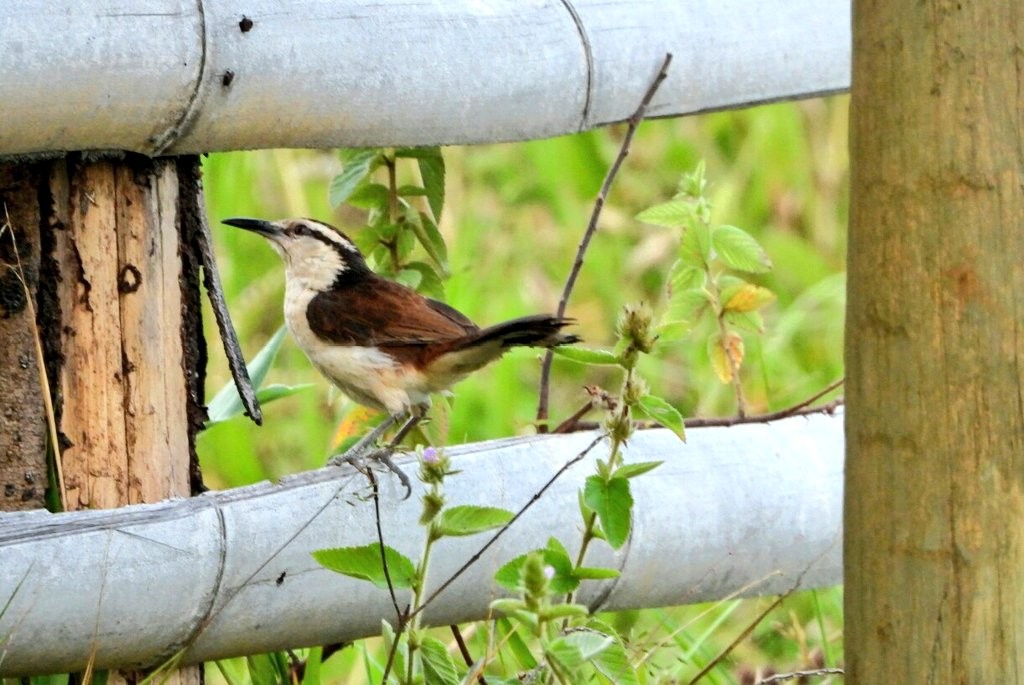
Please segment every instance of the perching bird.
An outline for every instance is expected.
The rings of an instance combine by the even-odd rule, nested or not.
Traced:
[[[573,320],[552,315],[522,317],[482,329],[452,307],[423,296],[409,288],[374,274],[353,242],[340,231],[324,223],[308,219],[272,221],[234,217],[222,223],[256,232],[267,238],[286,263],[285,321],[290,333],[315,367],[331,382],[358,403],[389,412],[389,417],[345,455],[331,459],[331,464],[359,458],[376,439],[402,416],[410,417],[390,445],[395,446],[430,407],[430,394],[441,392],[502,355],[511,346],[553,347],[578,342],[577,336],[560,332]],[[396,472],[408,489],[407,477],[389,460],[389,450],[372,454]]]

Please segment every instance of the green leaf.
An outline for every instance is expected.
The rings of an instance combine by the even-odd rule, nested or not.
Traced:
[[[563,636],[553,640],[545,646],[545,653],[548,658],[558,666],[567,671],[574,671],[582,666],[585,662],[579,648],[570,642]],[[574,683],[577,679],[572,679]]]
[[[707,224],[700,222],[695,222],[684,230],[680,244],[679,257],[683,265],[695,268],[704,271],[711,255],[711,232]]]
[[[573,571],[574,576],[580,580],[600,580],[617,578],[621,576],[621,572],[615,569],[598,567],[579,567]]]
[[[282,682],[287,682],[288,672],[286,661],[281,653],[269,653],[246,656],[246,664],[253,685],[278,685]]]
[[[602,530],[609,545],[614,549],[619,549],[625,542],[629,534],[631,522],[631,510],[633,503],[628,479],[615,476],[606,482],[598,476],[589,476],[586,480],[584,491],[584,499],[587,505],[597,513]]]
[[[419,186],[411,185],[402,185],[397,188],[397,194],[402,197],[426,196],[426,193],[425,189]]]
[[[558,540],[550,537],[547,547],[540,550],[544,563],[554,569],[555,573],[548,583],[551,594],[563,594],[575,590],[579,585],[580,578],[573,567],[573,563],[568,553]],[[494,579],[502,586],[513,591],[522,591],[522,571],[528,554],[523,554],[514,558],[502,566],[495,574]]]
[[[471,535],[501,527],[513,518],[513,513],[504,509],[469,505],[461,505],[444,509],[439,517],[436,530],[440,536],[462,536]]]
[[[677,191],[680,195],[690,197],[695,199],[702,196],[706,187],[705,172],[705,163],[703,159],[696,164],[693,172],[683,174],[679,183]]]
[[[519,664],[520,668],[524,670],[531,670],[537,666],[537,662],[530,648],[518,632],[515,625],[508,618],[499,618],[496,622],[496,627],[498,634],[497,644],[506,644]]]
[[[704,314],[711,310],[712,300],[709,292],[702,287],[680,291],[673,294],[669,302],[662,320],[662,325],[674,323],[683,323],[691,325],[697,323]]]
[[[343,167],[341,173],[332,180],[329,189],[329,201],[335,208],[347,201],[356,188],[370,172],[374,161],[381,152],[378,148],[348,149],[343,154],[342,159]]]
[[[455,665],[444,644],[439,640],[430,636],[425,636],[420,646],[420,651],[422,660],[424,680],[425,685],[458,685],[459,679]]]
[[[418,270],[402,268],[395,276],[394,280],[403,285],[415,290],[419,286],[422,279],[422,273]]]
[[[595,349],[578,346],[564,346],[551,349],[556,355],[579,363],[595,365],[620,365],[620,358],[613,352],[606,350]]]
[[[569,603],[559,603],[544,607],[539,612],[540,617],[545,620],[554,620],[566,618],[574,618],[585,617],[589,615],[589,609],[584,605]]]
[[[719,258],[730,268],[752,273],[763,273],[771,270],[772,266],[771,260],[763,248],[749,233],[737,227],[728,225],[723,225],[716,228],[711,236],[713,245]]]
[[[678,410],[662,398],[651,395],[645,395],[634,408],[648,418],[673,431],[685,443],[685,429],[683,417]]]
[[[635,670],[632,665],[624,647],[618,639],[614,639],[612,643],[604,649],[592,659],[593,666],[611,682],[620,685],[638,685],[639,681]]]
[[[703,287],[705,282],[705,272],[702,268],[687,263],[678,258],[673,264],[669,272],[668,281],[668,289],[670,298],[675,293],[686,290]]]
[[[445,194],[445,163],[439,147],[428,148],[434,154],[418,157],[418,164],[430,208],[435,219],[439,219],[442,212]]]
[[[614,472],[614,477],[633,478],[648,472],[656,468],[661,465],[664,461],[648,461],[646,462],[640,462],[624,464]]]
[[[384,653],[389,654],[394,654],[393,658],[392,671],[396,673],[405,673],[408,654],[408,642],[400,635],[396,635],[394,628],[387,620],[381,619],[381,634],[384,644]],[[397,639],[399,644],[392,649]]]
[[[209,425],[223,421],[240,414],[244,411],[240,396],[233,382],[229,382],[220,389],[208,406]],[[253,388],[259,388],[262,384],[272,365],[277,352],[285,337],[285,329],[283,325],[247,365],[249,375]]]
[[[724,319],[726,323],[735,327],[738,329],[760,334],[765,332],[763,317],[758,311],[739,312],[731,311],[724,312]]]
[[[387,589],[388,585],[382,564],[379,543],[372,543],[365,546],[321,549],[312,552],[313,558],[321,565],[329,570],[351,577],[366,580],[381,588]],[[390,546],[384,546],[388,571],[394,588],[411,588],[415,577],[415,568],[411,560]]]
[[[356,187],[351,193],[347,200],[349,205],[360,209],[369,210],[376,209],[380,211],[381,215],[387,216],[387,209],[389,200],[388,195],[388,188],[382,184],[363,182]]]
[[[416,221],[410,223],[416,237],[443,274],[448,275],[449,269],[447,247],[441,234],[434,221],[425,213],[419,212]]]
[[[642,222],[663,227],[677,227],[688,225],[694,217],[694,211],[691,203],[683,200],[673,200],[668,202],[657,204],[642,211],[636,215],[636,219]]]
[[[440,276],[433,266],[424,262],[414,261],[405,264],[405,270],[413,270],[419,272],[420,278],[417,289],[420,293],[439,300],[443,300],[445,295],[443,283]]]
[[[570,632],[564,636],[564,640],[578,649],[581,656],[584,661],[590,661],[612,646],[617,641],[613,637],[596,631],[588,630],[578,630]]]

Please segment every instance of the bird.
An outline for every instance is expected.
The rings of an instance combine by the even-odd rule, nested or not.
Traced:
[[[502,356],[510,348],[520,346],[549,348],[576,343],[581,338],[561,330],[576,322],[571,318],[548,314],[525,316],[482,328],[456,309],[373,272],[355,243],[343,232],[327,223],[307,218],[274,221],[243,217],[224,219],[222,223],[264,236],[285,262],[284,319],[289,332],[315,368],[346,395],[359,404],[387,412],[387,418],[346,453],[333,457],[328,464],[352,463],[358,465],[363,456],[375,458],[399,476],[408,493],[412,491],[407,477],[389,458],[394,449],[430,408],[431,394],[447,392],[452,385]],[[388,446],[380,450],[369,450],[384,433],[402,418],[406,420]]]

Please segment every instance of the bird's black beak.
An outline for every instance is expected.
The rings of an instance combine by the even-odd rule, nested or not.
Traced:
[[[279,234],[282,230],[273,222],[259,219],[245,218],[231,218],[222,220],[223,224],[252,231],[268,237],[274,236]]]

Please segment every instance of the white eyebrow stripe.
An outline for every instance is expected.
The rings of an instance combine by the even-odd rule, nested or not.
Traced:
[[[345,236],[331,226],[318,222],[310,222],[315,224],[324,230],[327,235],[329,235],[331,240],[350,252],[360,254],[359,249]]]

